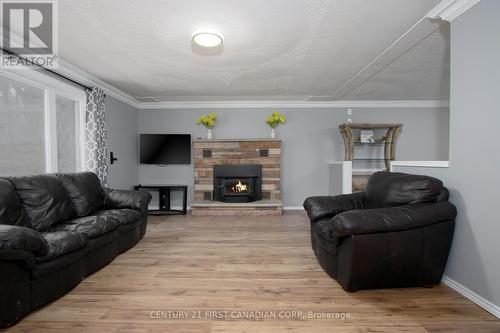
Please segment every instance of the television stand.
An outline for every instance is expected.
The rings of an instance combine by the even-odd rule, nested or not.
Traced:
[[[134,186],[134,190],[158,191],[159,195],[159,210],[148,210],[148,214],[155,215],[168,215],[179,214],[186,215],[187,211],[187,185],[142,185],[141,184]],[[183,195],[182,210],[171,209],[171,191],[182,191]]]

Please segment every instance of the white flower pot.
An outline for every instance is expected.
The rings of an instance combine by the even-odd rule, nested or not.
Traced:
[[[210,128],[208,128],[207,133],[207,139],[209,139],[209,140],[213,138],[213,136],[212,129]]]
[[[273,128],[272,128],[270,133],[270,137],[271,139],[275,139],[276,137],[276,130]]]

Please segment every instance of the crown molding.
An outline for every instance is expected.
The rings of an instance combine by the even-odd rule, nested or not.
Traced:
[[[187,109],[194,108],[192,109],[217,108],[322,108],[331,107],[331,102],[325,101],[174,101],[170,102],[146,102],[140,103],[139,109]]]
[[[106,94],[134,107],[138,109],[140,104],[130,95],[117,88],[112,85],[89,73],[81,68],[70,63],[60,58],[58,67],[56,70],[60,73],[68,76],[86,85],[99,87],[104,90]]]
[[[99,87],[105,91],[105,93],[137,109],[144,110],[167,109],[208,109],[233,108],[237,109],[244,108],[444,108],[449,107],[449,102],[441,100],[349,100],[327,101],[189,101],[155,102],[139,102],[131,96],[117,88],[82,69],[60,58],[57,71],[62,74],[70,77],[86,85]]]
[[[338,101],[229,101],[191,102],[187,101],[169,102],[138,103],[138,108],[142,110],[169,109],[210,109],[233,108],[444,108],[449,107],[449,101],[433,100],[389,100],[385,101],[379,100],[342,100]]]
[[[451,22],[458,17],[464,13],[479,2],[481,0],[445,0],[441,2],[433,9],[427,14],[427,18],[434,19],[442,19],[440,20]]]
[[[50,69],[69,77],[85,85],[98,87],[104,90],[106,94],[111,96],[136,108],[139,108],[139,102],[130,95],[111,85],[102,80],[79,67],[70,63],[59,57],[57,61],[57,67]],[[17,34],[11,33],[10,38],[19,43],[24,43],[24,39]],[[3,39],[6,35],[1,35]]]
[[[311,108],[445,108],[449,107],[449,102],[442,100],[349,100],[327,101],[189,101],[155,102],[139,102],[131,96],[117,88],[82,69],[62,59],[59,59],[58,72],[82,83],[86,85],[99,87],[105,91],[105,93],[139,110],[172,109],[211,109],[232,108],[236,109],[245,108]]]
[[[439,24],[427,19],[436,16],[442,17],[440,13],[449,15],[448,11],[455,15],[459,9],[463,10],[457,16],[480,1],[478,0],[444,0],[413,26],[365,67],[350,79],[331,96],[334,101],[319,101],[303,100],[245,101],[241,100],[233,101],[180,101],[158,102],[140,102],[130,95],[79,67],[68,62],[61,58],[58,59],[58,67],[54,70],[86,85],[99,87],[104,90],[106,94],[115,98],[137,109],[145,110],[162,109],[178,109],[253,108],[440,108],[449,107],[449,101],[431,100],[389,100],[385,101],[379,100],[342,100],[341,98],[361,84],[374,74],[382,69],[439,27]],[[21,37],[15,35],[16,40],[22,41]]]
[[[369,77],[379,71],[421,40],[440,26],[440,25],[427,19],[459,4],[461,9],[466,8],[459,15],[479,1],[480,0],[444,0],[423,18],[420,20],[364,68],[344,84],[332,97],[334,101],[287,100],[264,101],[180,101],[158,102],[140,102],[130,95],[79,67],[59,58],[56,71],[86,85],[99,87],[104,90],[106,94],[115,98],[137,109],[143,110],[164,109],[187,109],[244,108],[442,108],[449,107],[449,102],[440,100],[340,100],[343,96],[362,83]]]

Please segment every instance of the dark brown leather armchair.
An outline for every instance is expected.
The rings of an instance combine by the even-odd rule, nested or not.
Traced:
[[[311,222],[311,238],[313,249],[323,269],[332,277],[338,281],[345,290],[350,291],[379,288],[420,286],[432,286],[440,283],[446,264],[452,240],[456,215],[456,207],[448,201],[448,191],[440,180],[430,177],[400,173],[378,172],[370,177],[365,191],[346,195],[311,197],[305,200],[304,205]]]

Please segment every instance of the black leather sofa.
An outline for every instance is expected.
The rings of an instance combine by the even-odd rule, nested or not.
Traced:
[[[120,253],[134,246],[145,234],[147,223],[147,207],[152,197],[148,192],[103,189],[95,173],[85,172],[70,174],[50,174],[22,177],[0,178],[0,327],[10,326],[32,311],[60,296],[74,287],[87,276],[98,270],[110,262]]]
[[[311,197],[305,200],[304,207],[310,219],[312,246],[321,267],[347,291],[366,289],[397,287],[424,286],[429,287],[440,283],[446,264],[452,240],[456,215],[456,207],[448,201],[449,193],[440,180],[430,177],[400,173],[378,172],[371,176],[364,192],[334,196],[321,196]]]

